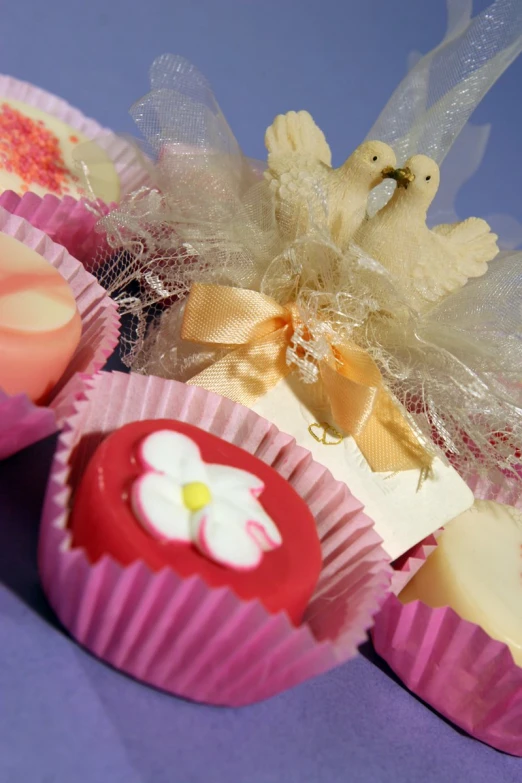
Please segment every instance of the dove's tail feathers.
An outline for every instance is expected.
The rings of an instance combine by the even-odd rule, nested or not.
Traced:
[[[461,271],[468,277],[475,277],[484,274],[487,270],[487,263],[493,259],[498,254],[497,235],[492,232],[487,222],[483,219],[471,217],[461,222],[453,224],[444,224],[436,227],[434,231],[440,235],[445,236],[457,252],[460,260]]]
[[[296,112],[292,111],[284,115],[278,115],[272,124],[267,130],[265,136],[265,145],[269,153],[269,166],[271,159],[297,154],[325,164],[331,167],[331,152],[324,135],[309,113],[305,111]]]

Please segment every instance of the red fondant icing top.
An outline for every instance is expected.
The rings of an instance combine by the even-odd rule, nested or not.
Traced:
[[[95,452],[86,470],[75,498],[71,519],[73,545],[84,547],[92,563],[107,553],[124,566],[141,559],[155,572],[169,566],[184,578],[198,573],[211,587],[229,586],[242,599],[258,598],[270,612],[286,610],[294,623],[299,623],[315,587],[321,570],[321,552],[314,519],[307,505],[286,480],[266,464],[238,447],[188,424],[171,420],[154,420],[128,424],[108,436]],[[192,544],[159,540],[146,531],[133,514],[129,498],[130,488],[143,469],[138,457],[139,444],[152,432],[166,428],[188,436],[198,444],[204,462],[240,468],[259,477],[266,487],[258,500],[280,530],[283,541],[281,546],[264,554],[259,566],[251,571],[238,571],[224,567],[202,555]]]

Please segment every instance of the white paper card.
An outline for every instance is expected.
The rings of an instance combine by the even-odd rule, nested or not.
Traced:
[[[282,431],[294,437],[297,443],[310,451],[316,461],[327,467],[335,478],[346,483],[353,494],[365,507],[366,514],[374,520],[376,529],[383,540],[384,548],[393,561],[424,538],[455,517],[472,506],[474,499],[471,491],[453,468],[446,465],[438,457],[433,464],[433,477],[425,480],[419,489],[419,470],[402,471],[394,474],[372,472],[353,439],[347,436],[340,444],[326,446],[313,438],[308,429],[312,423],[322,421],[320,413],[314,413],[297,398],[288,381],[283,380],[252,407],[255,411],[272,422]]]

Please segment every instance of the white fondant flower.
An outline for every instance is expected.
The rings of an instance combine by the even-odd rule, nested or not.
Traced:
[[[203,463],[197,444],[187,436],[170,430],[161,430],[148,435],[140,444],[139,459],[146,471],[134,481],[131,492],[131,501],[134,514],[145,528],[159,539],[192,542],[204,555],[221,564],[239,570],[254,569],[261,561],[264,552],[277,548],[283,542],[279,530],[257,499],[264,489],[264,484],[258,477],[243,470],[218,464],[212,465]]]

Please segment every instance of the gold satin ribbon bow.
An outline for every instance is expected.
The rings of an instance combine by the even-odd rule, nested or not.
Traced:
[[[249,407],[295,369],[287,362],[287,350],[299,318],[296,304],[281,306],[273,299],[255,291],[216,285],[193,284],[187,301],[181,331],[182,340],[230,348],[230,352],[188,382],[218,394]],[[353,343],[331,345],[330,357],[318,363],[321,379],[336,425],[353,438],[373,471],[397,471],[417,468],[425,471],[431,464],[432,458],[419,441],[398,405],[384,388],[380,371],[370,355]]]

